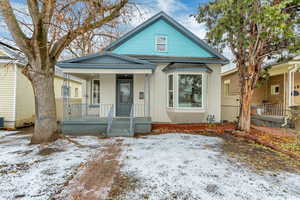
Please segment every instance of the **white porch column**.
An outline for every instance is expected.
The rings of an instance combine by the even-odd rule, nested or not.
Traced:
[[[297,69],[297,67],[295,64],[294,66],[289,72],[288,80],[289,82],[289,91],[288,102],[289,102],[288,106],[293,106],[294,104],[294,97],[292,93],[294,89],[294,73]]]
[[[144,93],[144,107],[145,117],[149,117],[150,115],[150,74],[146,74],[145,77],[145,81],[144,88],[145,86]]]

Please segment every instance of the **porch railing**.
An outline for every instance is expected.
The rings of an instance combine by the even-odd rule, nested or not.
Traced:
[[[111,113],[114,117],[116,112],[115,109],[115,104],[101,104],[97,105],[85,104],[70,104],[64,107],[64,109],[63,120],[96,120],[107,119],[107,118]],[[147,104],[133,104],[131,109],[130,116],[137,118],[141,117],[142,118],[146,118],[150,117],[150,114],[149,109]],[[112,108],[113,106],[113,110],[112,112]]]
[[[130,134],[134,134],[134,118],[135,106],[133,106],[131,107],[130,116],[130,124],[129,128]]]
[[[256,106],[257,114],[261,115],[276,116],[285,116],[287,115],[287,111],[284,105],[282,104],[263,104]]]
[[[107,118],[107,124],[108,122],[107,127],[107,133],[109,133],[111,129],[114,115],[114,105],[111,105]]]
[[[64,115],[63,119],[66,120],[99,120],[102,118],[106,118],[113,104],[102,104],[98,105],[84,104],[71,104],[69,105],[64,107]]]

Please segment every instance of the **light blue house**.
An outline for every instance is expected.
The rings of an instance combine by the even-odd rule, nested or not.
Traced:
[[[84,104],[69,104],[66,98],[65,103],[65,111],[61,129],[65,133],[102,133],[111,136],[129,136],[137,132],[151,132],[151,123],[206,123],[208,116],[213,117],[216,121],[220,121],[221,99],[221,81],[220,74],[222,65],[227,64],[229,61],[196,36],[165,13],[160,12],[122,37],[105,48],[103,52],[83,57],[63,61],[57,64],[65,74],[76,76],[86,80]]]

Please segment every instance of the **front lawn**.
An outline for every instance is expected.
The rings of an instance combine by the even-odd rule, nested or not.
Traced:
[[[165,134],[147,135],[134,138],[101,138],[86,136],[71,138],[74,142],[67,140],[59,140],[49,145],[29,145],[29,135],[12,132],[0,132],[0,199],[43,200],[47,199],[56,200],[141,200],[145,199],[154,200],[211,200],[219,199],[230,200],[246,200],[251,199],[263,200],[296,200],[300,199],[300,163],[296,160],[253,142],[249,142],[242,138],[224,134],[209,134],[205,135],[173,133]]]
[[[56,193],[58,193],[66,183],[76,172],[81,163],[89,159],[91,154],[99,149],[103,146],[96,137],[82,137],[74,138],[74,140],[85,146],[79,146],[66,140],[59,140],[50,145],[28,145],[30,135],[21,133],[0,131],[0,198],[4,200],[16,199],[33,200],[45,200]]]

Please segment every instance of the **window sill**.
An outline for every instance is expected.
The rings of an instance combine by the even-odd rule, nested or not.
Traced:
[[[202,113],[206,112],[206,109],[204,108],[192,108],[194,107],[189,108],[175,107],[173,108],[167,107],[167,111],[170,112],[179,112],[194,113]]]

